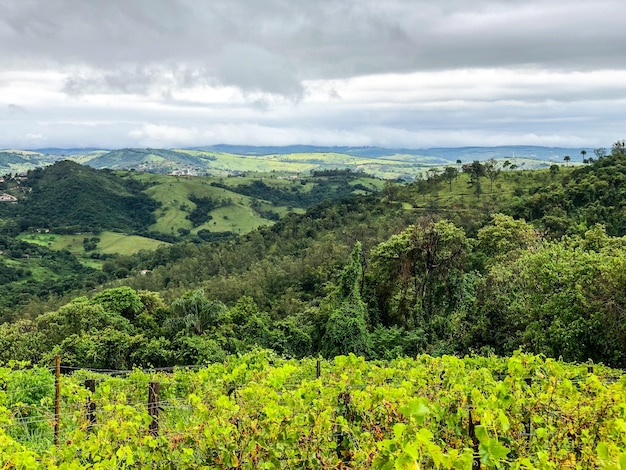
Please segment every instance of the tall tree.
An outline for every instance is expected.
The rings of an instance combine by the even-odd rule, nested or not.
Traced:
[[[372,251],[371,268],[368,285],[374,285],[377,308],[382,322],[388,324],[399,324],[410,327],[418,327],[424,319],[427,321],[440,306],[450,301],[453,279],[452,272],[461,265],[468,247],[468,243],[464,231],[448,221],[435,221],[431,218],[421,218],[414,224],[375,247]]]
[[[484,165],[484,170],[487,177],[490,181],[490,192],[493,192],[493,182],[498,176],[501,170],[498,165],[497,161],[494,159],[489,159]]]
[[[611,154],[614,156],[621,156],[626,155],[626,140],[622,139],[617,141],[613,144]]]
[[[187,293],[181,297],[173,301],[171,305],[171,309],[175,316],[170,321],[170,328],[173,322],[180,323],[187,332],[193,334],[201,335],[209,328],[215,325],[219,316],[226,311],[226,307],[219,301],[212,301],[206,298],[202,289],[198,289]]]
[[[366,307],[361,298],[360,287],[360,282],[362,274],[361,259],[361,243],[357,242],[351,254],[350,259],[341,276],[338,285],[326,299],[322,308],[329,309],[329,315],[321,345],[321,353],[327,357],[331,357],[353,353],[359,355],[369,355],[369,340],[366,325]]]
[[[452,190],[452,184],[453,180],[457,177],[458,173],[458,171],[455,167],[445,166],[443,176],[449,184],[450,193]]]
[[[485,176],[485,166],[478,161],[476,160],[469,164],[463,165],[463,172],[467,173],[470,179],[468,183],[473,189],[478,198],[482,192],[482,186],[481,188],[480,178]]]

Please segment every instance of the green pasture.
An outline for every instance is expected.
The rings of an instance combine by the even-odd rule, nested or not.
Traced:
[[[272,221],[262,218],[251,207],[238,204],[235,204],[218,208],[210,212],[212,219],[206,223],[194,229],[192,233],[196,233],[200,230],[205,229],[214,232],[221,232],[230,231],[237,234],[243,234],[251,231],[263,225],[273,225]]]
[[[52,234],[23,234],[17,237],[27,242],[47,246],[54,250],[67,250],[77,256],[82,257],[89,254],[84,250],[83,243],[84,238],[99,237],[100,241],[93,252],[98,253],[113,254],[117,253],[125,255],[132,254],[142,250],[153,250],[166,243],[162,241],[154,240],[149,238],[112,232],[102,232],[96,235],[90,233],[66,235]]]
[[[170,233],[177,234],[179,228],[191,230],[193,224],[186,218],[197,206],[189,199],[190,196],[203,197],[209,197],[216,200],[221,200],[226,205],[235,204],[243,206],[249,206],[250,198],[232,192],[222,188],[215,187],[210,185],[212,179],[204,177],[186,177],[155,175],[145,175],[141,179],[154,185],[145,191],[149,196],[162,204],[160,208],[156,210],[155,214],[157,221],[149,229],[163,233]],[[245,226],[249,224],[244,221],[242,225]],[[198,227],[194,232],[202,228]]]
[[[36,244],[42,246],[51,247],[61,236],[61,235],[50,233],[23,233],[16,236],[17,239],[25,241],[29,243]]]

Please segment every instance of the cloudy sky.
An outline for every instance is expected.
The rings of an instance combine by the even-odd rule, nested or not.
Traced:
[[[83,147],[177,147],[223,143],[277,145],[300,144],[411,147],[520,144],[581,147],[609,146],[626,135],[626,9],[623,0],[102,0],[0,0],[0,148]]]

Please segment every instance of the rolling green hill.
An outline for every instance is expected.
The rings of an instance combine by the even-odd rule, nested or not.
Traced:
[[[168,173],[174,170],[182,168],[193,168],[198,169],[206,167],[208,161],[212,160],[212,156],[192,156],[185,152],[165,149],[142,149],[126,148],[124,149],[114,150],[98,156],[89,160],[88,163],[92,167],[101,169],[106,168],[116,170],[128,170],[132,169],[141,170],[147,170],[159,173]]]
[[[570,149],[538,147],[484,147],[410,150],[402,149],[297,146],[271,147],[222,146],[193,149],[121,149],[102,154],[93,153],[80,161],[96,168],[136,170],[160,173],[224,176],[253,172],[283,172],[295,174],[308,174],[314,171],[333,169],[349,169],[355,172],[362,172],[382,178],[412,181],[421,173],[426,173],[429,169],[455,165],[460,158],[464,162],[494,158],[502,161],[507,160],[520,166],[525,165],[527,169],[544,168],[555,162],[562,162],[562,154],[571,154],[575,162],[579,149]]]
[[[15,213],[21,231],[29,227],[68,231],[93,231],[109,229],[118,231],[141,230],[154,222],[152,212],[158,204],[142,193],[143,187],[133,180],[122,181],[109,173],[100,171],[65,160],[43,169],[36,169],[29,172],[27,181],[23,184],[30,189],[26,196],[20,200],[19,204],[11,208]]]

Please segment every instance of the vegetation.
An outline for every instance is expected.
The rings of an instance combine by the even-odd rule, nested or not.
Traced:
[[[19,201],[2,207],[0,234],[0,361],[18,370],[0,372],[1,457],[12,466],[66,468],[101,463],[102,468],[164,466],[191,468],[198,462],[230,468],[239,466],[347,468],[470,468],[477,457],[485,468],[617,468],[624,463],[623,380],[615,382],[614,371],[590,363],[626,368],[626,233],[625,216],[626,144],[622,141],[584,165],[569,164],[538,171],[516,170],[510,162],[477,161],[435,172],[410,184],[376,183],[350,171],[324,170],[305,178],[289,179],[272,175],[209,179],[97,171],[65,161],[7,184]],[[89,435],[82,421],[86,393],[77,382],[86,372],[65,380],[65,404],[78,404],[67,416],[66,447],[51,448],[48,428],[51,381],[47,369],[22,370],[16,360],[47,367],[58,353],[69,368],[124,369],[213,364],[198,371],[157,377],[168,384],[163,395],[178,410],[167,416],[163,435],[149,435],[147,414],[130,406],[138,389],[123,379],[104,379],[98,392],[101,428]],[[99,205],[79,212],[60,196],[68,188]],[[33,396],[19,396],[12,381],[33,383]],[[312,357],[324,358],[322,379],[316,379]],[[136,371],[135,380],[143,385],[156,376]],[[45,209],[51,211],[45,225],[37,225]],[[301,206],[299,214],[279,204]],[[587,365],[566,365],[549,357]],[[163,218],[177,223],[164,230]]]
[[[234,219],[298,187],[310,195],[317,185],[339,185],[362,177],[349,172],[327,171],[302,180],[248,178],[248,187],[233,178],[216,188],[206,181],[183,178],[172,187],[165,176],[98,174],[104,184],[145,190],[144,194],[155,194],[155,188],[168,187],[185,200],[189,234],[177,233],[171,242],[153,250],[135,251],[143,239],[116,235],[132,244],[116,255],[111,231],[61,236],[42,232],[23,238],[38,241],[40,245],[25,244],[6,236],[2,261],[2,335],[10,345],[0,351],[0,360],[47,361],[52,353],[63,352],[75,366],[108,367],[188,364],[214,360],[262,346],[293,357],[321,354],[328,357],[353,351],[375,360],[422,353],[463,355],[471,351],[507,355],[519,348],[571,361],[595,360],[621,368],[626,362],[626,329],[622,311],[626,257],[620,183],[625,171],[623,150],[616,144],[611,154],[584,166],[543,172],[513,171],[493,162],[468,164],[463,174],[436,174],[408,186],[387,182],[381,192],[321,202],[301,214],[292,213],[239,237],[221,242],[212,226],[231,237],[237,234]],[[130,317],[101,302],[98,296],[125,285],[136,295],[152,299]],[[210,322],[201,311],[188,313],[183,306],[193,298],[193,305],[213,305]],[[93,325],[86,319],[65,324],[69,310],[79,320],[85,312],[98,311]],[[86,178],[96,170],[83,171],[70,164],[67,179]],[[12,230],[11,218],[5,218],[5,231]],[[29,184],[38,187],[45,174]],[[532,224],[519,215],[532,215]],[[491,170],[494,184],[486,184]],[[84,260],[80,265],[72,252]]]
[[[467,358],[419,356],[375,364],[353,355],[335,357],[333,361],[321,361],[317,378],[315,360],[284,360],[267,351],[257,351],[190,371],[180,369],[163,373],[135,371],[124,378],[84,371],[61,377],[58,447],[53,445],[53,424],[55,417],[49,406],[55,397],[53,376],[47,368],[23,369],[18,366],[0,369],[4,390],[0,398],[0,461],[8,468],[51,469],[74,468],[313,468],[407,469],[414,468],[464,469],[477,468],[621,468],[625,460],[623,424],[624,380],[615,380],[617,371],[598,366],[574,365],[518,352],[508,358]],[[159,382],[157,429],[148,411],[146,395],[149,383]],[[97,380],[93,393],[83,386],[86,377]],[[85,404],[90,403],[93,420],[89,421]]]
[[[91,232],[108,229],[121,231],[128,230],[143,230],[154,222],[152,211],[156,209],[157,203],[141,192],[145,188],[135,180],[121,180],[106,172],[99,171],[68,161],[62,161],[45,169],[36,169],[29,172],[22,186],[28,189],[18,204],[5,205],[2,216],[12,218],[10,227],[15,234],[31,229],[44,229],[67,233],[87,231]],[[5,223],[5,231],[9,228]]]

